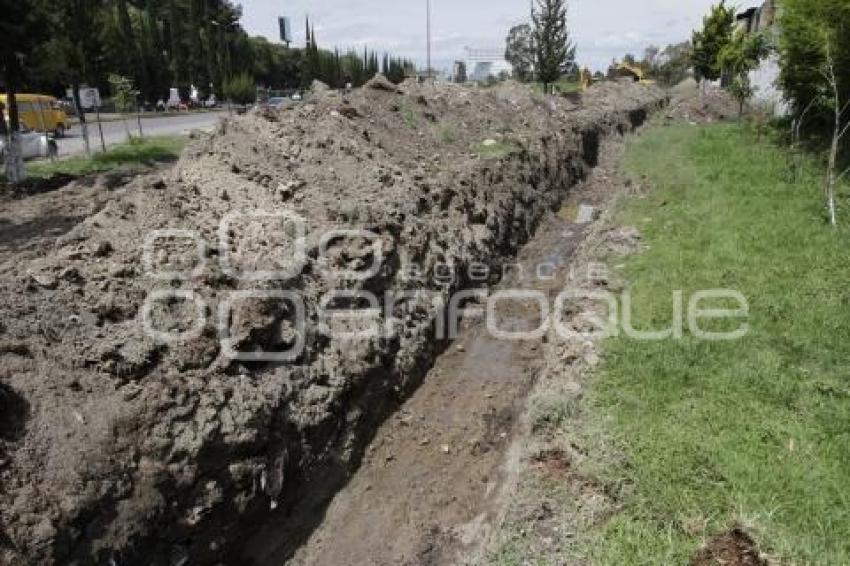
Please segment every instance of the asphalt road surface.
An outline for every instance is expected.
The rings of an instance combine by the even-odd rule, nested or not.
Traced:
[[[211,131],[227,113],[223,112],[206,112],[202,113],[162,117],[142,118],[142,127],[144,136],[187,135],[193,130]],[[81,127],[75,123],[66,134],[65,138],[57,140],[59,148],[59,157],[77,155],[85,153],[85,147]],[[127,133],[125,125],[120,121],[102,122],[104,140],[107,147],[122,143],[127,140]],[[101,151],[101,146],[100,136],[96,122],[90,120],[88,124],[91,147],[93,151]],[[132,135],[139,135],[139,127],[135,115],[127,120]]]

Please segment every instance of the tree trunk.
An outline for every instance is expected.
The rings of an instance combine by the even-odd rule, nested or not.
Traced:
[[[14,86],[11,81],[8,81],[7,92],[7,99],[9,107],[9,126],[7,134],[7,146],[5,160],[5,171],[7,182],[14,184],[20,183],[26,179],[26,172],[22,154],[21,143],[19,132],[20,127],[16,95]]]
[[[84,140],[86,154],[90,156],[91,155],[91,151],[88,128],[85,115],[85,111],[82,107],[79,91],[80,87],[79,82],[74,82],[72,85],[72,95],[75,107],[80,124],[81,130]]]
[[[839,89],[835,71],[834,61],[832,55],[828,38],[827,37],[826,48],[827,70],[827,76],[831,88],[834,101],[834,132],[829,157],[826,184],[826,192],[827,206],[830,219],[830,223],[833,227],[837,227],[835,193],[835,187],[837,183],[836,172],[839,144],[841,138],[844,133],[842,130],[842,114],[844,110],[841,106]]]
[[[7,139],[9,131],[7,123],[5,117],[5,106],[0,102],[0,135],[3,139]]]
[[[835,227],[837,224],[835,195],[836,175],[836,171],[839,143],[839,138],[841,130],[841,111],[839,106],[836,102],[835,119],[835,128],[829,156],[829,161],[827,173],[827,180],[826,193],[827,203],[830,219],[830,224]]]

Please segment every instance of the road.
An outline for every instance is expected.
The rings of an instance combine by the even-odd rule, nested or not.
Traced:
[[[226,112],[205,112],[201,113],[164,117],[142,118],[142,128],[145,136],[186,135],[193,130],[202,130],[209,131],[217,125]],[[80,126],[75,124],[63,139],[58,140],[60,157],[77,155],[85,153],[85,146]],[[104,140],[107,147],[122,143],[127,140],[127,133],[124,123],[120,121],[102,122]],[[89,121],[89,133],[92,149],[99,152],[101,148],[100,136],[96,122]],[[137,119],[134,116],[127,121],[132,135],[138,135],[139,131]]]

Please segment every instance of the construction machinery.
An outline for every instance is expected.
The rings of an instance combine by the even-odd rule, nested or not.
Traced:
[[[623,77],[629,77],[634,79],[634,82],[641,84],[653,85],[657,82],[650,79],[646,79],[643,69],[633,65],[624,62],[619,64],[617,67],[618,76]]]

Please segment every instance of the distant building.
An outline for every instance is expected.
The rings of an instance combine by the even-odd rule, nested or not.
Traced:
[[[741,29],[747,33],[755,33],[774,29],[777,22],[778,8],[775,0],[766,0],[760,7],[753,7],[737,15],[736,20],[737,29]]]
[[[468,78],[466,62],[462,60],[457,60],[459,61],[455,61],[452,74],[452,82],[461,84],[467,82]]]
[[[750,82],[756,90],[754,97],[755,102],[762,105],[772,107],[775,115],[779,116],[788,115],[789,107],[777,83],[780,73],[779,60],[777,54],[773,53],[763,62],[760,67],[750,73]],[[771,41],[776,42],[781,32],[778,22],[781,11],[781,7],[776,0],[767,0],[760,6],[751,8],[738,14],[736,18],[736,25],[738,29],[748,33],[765,33]]]
[[[504,49],[478,49],[467,47],[465,49],[464,62],[468,76],[468,80],[478,82],[484,82],[491,78],[496,78],[505,73],[509,75],[512,73],[512,66],[505,60],[504,53]]]

